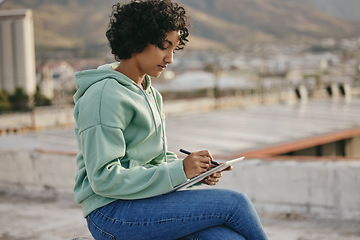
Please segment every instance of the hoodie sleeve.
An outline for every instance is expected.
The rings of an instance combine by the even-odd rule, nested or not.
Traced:
[[[136,138],[128,137],[133,134],[137,137],[142,134],[141,125],[140,129],[131,127],[137,114],[145,111],[144,109],[134,110],[134,104],[140,104],[135,101],[122,102],[121,98],[127,98],[134,99],[134,96],[123,96],[124,86],[119,91],[119,83],[110,80],[102,86],[101,90],[94,91],[90,90],[85,98],[89,97],[88,101],[84,100],[87,104],[82,106],[80,114],[88,127],[84,126],[80,132],[79,137],[88,180],[93,191],[97,194],[108,198],[127,199],[140,199],[155,196],[171,190],[175,186],[187,181],[183,168],[183,164],[181,160],[168,162],[162,162],[158,165],[154,166],[150,166],[145,162],[150,162],[153,156],[142,155],[142,159],[129,159],[129,144],[133,144],[138,141],[138,147],[133,148],[133,151],[141,152],[144,147],[151,149],[156,149],[157,145],[152,146],[151,137],[144,138],[141,142]],[[98,122],[91,124],[88,116],[96,116]],[[145,122],[152,125],[152,121],[147,122],[140,119],[139,122]],[[100,99],[100,103],[96,103],[96,99]],[[150,141],[145,144],[144,141]]]
[[[101,125],[97,125],[81,133],[80,137],[83,150],[84,158],[88,179],[93,191],[97,194],[106,197],[124,199],[137,199],[150,197],[161,194],[186,181],[186,177],[183,172],[183,166],[182,161],[176,161],[169,163],[164,162],[159,165],[151,167],[137,166],[129,168],[122,167],[121,160],[125,153],[125,141],[121,129],[109,127]]]

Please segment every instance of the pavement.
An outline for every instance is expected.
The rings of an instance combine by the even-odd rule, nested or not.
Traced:
[[[181,147],[190,151],[208,149],[214,156],[228,156],[269,146],[310,138],[328,133],[351,130],[360,128],[360,98],[354,98],[349,103],[342,99],[334,100],[329,99],[310,101],[306,103],[261,105],[244,108],[229,109],[206,112],[192,113],[179,113],[166,117],[166,127],[169,150],[178,154]],[[73,128],[53,129],[44,131],[13,135],[0,135],[0,150],[26,150],[41,149],[50,151],[77,152],[77,145]]]
[[[0,240],[68,240],[85,236],[90,236],[86,223],[82,216],[82,212],[80,207],[69,199],[65,200],[57,200],[33,198],[28,198],[25,196],[19,196],[0,195]],[[287,214],[272,215],[268,214],[260,214],[260,218],[263,224],[265,230],[270,240],[360,240],[360,220],[348,220],[326,219],[307,218],[306,216]]]
[[[360,127],[360,99],[353,99],[349,104],[342,101],[321,100],[302,104],[289,105],[279,104],[268,106],[256,106],[249,108],[223,110],[194,114],[182,114],[167,117],[167,134],[169,145],[169,149],[177,153],[180,147],[192,151],[200,149],[208,149],[215,155],[229,155],[274,144],[278,144],[332,132]],[[0,192],[0,240],[51,240],[70,239],[89,235],[80,207],[74,203],[71,197],[56,199],[45,197],[23,195],[19,194],[15,195]],[[280,214],[276,215],[260,213],[260,217],[270,240],[360,240],[360,220],[328,219],[310,218],[310,217],[291,214]],[[72,128],[67,129],[54,129],[46,131],[14,135],[0,135],[0,150],[24,150],[43,149],[51,151],[76,152],[76,143]]]

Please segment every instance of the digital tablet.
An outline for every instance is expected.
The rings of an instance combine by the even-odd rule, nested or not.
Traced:
[[[186,182],[175,187],[171,190],[165,193],[166,194],[182,189],[189,187],[201,181],[208,176],[209,176],[214,173],[219,172],[243,160],[245,158],[244,156],[242,157],[227,161],[223,163],[218,166],[211,169],[203,173],[198,176],[191,179]]]

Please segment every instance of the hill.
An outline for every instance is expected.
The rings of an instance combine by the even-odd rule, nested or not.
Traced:
[[[340,0],[342,1],[336,0],[312,0],[315,6],[324,12],[337,17],[350,20],[360,21],[360,1],[356,0]]]
[[[193,48],[213,48],[226,47],[235,48],[244,43],[251,43],[281,41],[287,42],[296,41],[307,41],[319,38],[330,37],[338,38],[360,35],[360,22],[352,21],[333,16],[320,10],[321,4],[317,4],[319,9],[315,7],[311,0],[218,0],[178,0],[189,9],[192,18],[191,39]],[[104,34],[106,30],[111,7],[117,1],[113,0],[6,0],[0,4],[0,9],[30,8],[34,10],[35,33],[37,50],[48,49],[94,49],[103,47],[107,45],[106,39]],[[318,2],[323,0],[313,0]]]
[[[192,8],[205,13],[212,18],[219,19],[226,22],[230,25],[216,28],[217,31],[211,31],[214,25],[212,21],[205,21],[196,14],[194,14],[195,21],[194,33],[198,35],[207,35],[214,39],[233,45],[242,42],[257,41],[290,41],[322,38],[327,37],[346,37],[359,35],[360,31],[360,22],[353,22],[330,15],[317,9],[311,0],[304,0],[300,1],[292,0],[228,0],[224,1],[214,0],[179,0],[183,3]],[[219,36],[217,35],[218,31],[226,33]],[[235,32],[233,26],[234,24],[239,30]],[[358,10],[360,11],[360,5]]]
[[[111,6],[115,1],[106,0],[102,1],[90,0],[12,0],[3,2],[0,9],[31,8],[34,14],[35,36],[36,45],[38,49],[64,49],[82,47],[91,47],[106,44],[106,39],[104,34],[108,21],[108,17],[111,11]]]

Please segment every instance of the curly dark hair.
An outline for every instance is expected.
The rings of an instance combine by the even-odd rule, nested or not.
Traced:
[[[182,49],[188,41],[189,32],[186,13],[185,9],[181,6],[169,0],[133,0],[129,3],[125,4],[118,3],[113,5],[113,10],[110,19],[109,28],[106,33],[112,53],[117,61],[130,58],[132,54],[142,52],[149,43],[157,46],[160,48],[164,48],[164,43],[166,39],[166,34],[171,31],[180,31],[180,42],[176,49],[177,50]]]

